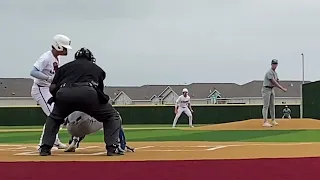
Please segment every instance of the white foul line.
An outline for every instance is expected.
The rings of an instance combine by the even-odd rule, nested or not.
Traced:
[[[6,150],[17,150],[26,149],[28,147],[18,147],[14,148],[9,148]]]
[[[255,146],[255,145],[260,146],[270,145],[272,146],[276,145],[280,146],[284,146],[289,145],[287,146],[298,145],[306,145],[315,144],[313,143],[254,143],[252,144],[247,144],[231,145],[228,146],[244,146],[248,145]]]
[[[199,150],[186,150],[180,149],[182,150],[147,150],[144,152],[185,152],[194,151],[198,151],[199,153]]]
[[[99,146],[86,146],[88,147],[84,147],[87,149],[99,148]]]
[[[199,146],[158,146],[156,147],[170,148],[168,147],[175,148],[204,148],[213,147],[211,146],[206,145],[203,145]]]
[[[4,144],[0,144],[0,147],[21,147],[23,145],[14,145]]]
[[[153,148],[155,146],[144,146],[142,147],[138,147],[134,149],[142,149]]]
[[[40,152],[37,151],[33,151],[29,152],[26,152],[14,154],[15,155],[40,155],[38,153]],[[36,153],[38,154],[35,154]]]
[[[216,146],[211,148],[205,149],[208,151],[213,151],[219,149],[221,149],[226,147],[228,146]]]

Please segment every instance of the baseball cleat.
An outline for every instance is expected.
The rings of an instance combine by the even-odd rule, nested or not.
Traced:
[[[71,142],[70,144],[64,152],[75,152],[75,151],[78,146],[79,142],[78,138],[74,138]]]
[[[46,147],[42,147],[44,148],[40,148],[40,152],[39,155],[42,156],[50,156],[51,154],[51,150]]]
[[[195,127],[193,125],[189,125],[190,129],[191,128]]]
[[[278,124],[274,119],[271,124],[275,126],[278,125]]]
[[[63,149],[67,148],[67,145],[64,144],[60,142],[58,144],[54,144],[54,147],[57,147],[59,149]]]
[[[41,151],[39,155],[42,156],[50,156],[51,154],[51,152],[49,151]]]
[[[121,146],[118,146],[118,149],[119,151],[124,153],[126,150],[121,148]]]
[[[41,150],[40,145],[37,146],[37,150],[40,154]],[[55,147],[55,146],[50,149],[54,151],[59,149],[57,148],[59,147]]]
[[[124,152],[121,150],[120,150],[118,146],[114,145],[113,146],[109,146],[107,149],[107,156],[119,156],[124,155]]]
[[[263,125],[263,127],[272,127],[272,126],[269,122],[265,122]]]

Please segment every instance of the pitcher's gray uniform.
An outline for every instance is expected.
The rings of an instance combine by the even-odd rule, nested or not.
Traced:
[[[262,115],[264,120],[267,120],[268,114],[268,110],[270,107],[270,115],[272,120],[276,119],[275,118],[275,95],[274,86],[272,82],[271,83],[271,79],[274,79],[278,81],[278,76],[276,72],[274,70],[270,69],[269,69],[265,75],[263,83],[262,91],[263,103]]]
[[[272,127],[272,125],[277,125],[278,124],[275,119],[275,94],[274,87],[277,87],[286,93],[287,89],[280,85],[277,73],[275,71],[278,65],[278,60],[274,59],[271,62],[271,67],[266,73],[264,78],[262,90],[261,91],[263,99],[263,104],[262,113],[264,121],[264,122],[263,126],[268,127]],[[268,116],[268,109],[270,109],[270,113],[272,121],[271,125],[267,120]]]
[[[278,60],[274,59],[271,62],[271,67],[265,74],[262,88],[261,93],[262,93],[263,101],[262,115],[264,120],[264,122],[263,126],[266,127],[272,127],[272,125],[276,125],[278,124],[275,120],[275,94],[274,87],[278,87],[285,91],[287,90],[281,86],[278,82],[279,82],[278,76],[275,70],[277,70],[276,69],[278,65]],[[270,115],[272,120],[272,124],[271,124],[267,121],[268,115],[268,111],[270,108]]]
[[[72,113],[67,117],[69,122],[67,126],[67,129],[69,133],[73,136],[78,137],[80,137],[94,133],[102,129],[103,127],[103,123],[96,120],[94,118],[83,112],[77,111],[76,111]]]

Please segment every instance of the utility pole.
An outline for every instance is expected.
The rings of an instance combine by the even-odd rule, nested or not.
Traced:
[[[301,52],[302,67],[302,77],[301,92],[301,97],[300,112],[300,117],[302,120],[303,116],[303,91],[304,77],[304,62],[305,62],[304,58],[304,54],[302,53]]]

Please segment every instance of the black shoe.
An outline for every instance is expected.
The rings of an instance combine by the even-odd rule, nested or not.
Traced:
[[[40,151],[39,155],[42,156],[50,156],[51,154],[51,150],[49,148],[45,147],[41,147],[40,150]]]
[[[119,156],[124,155],[123,151],[119,150],[118,146],[117,145],[113,145],[108,147],[107,148],[107,156]]]
[[[49,151],[41,151],[40,154],[40,156],[50,156],[51,154],[51,152]]]

